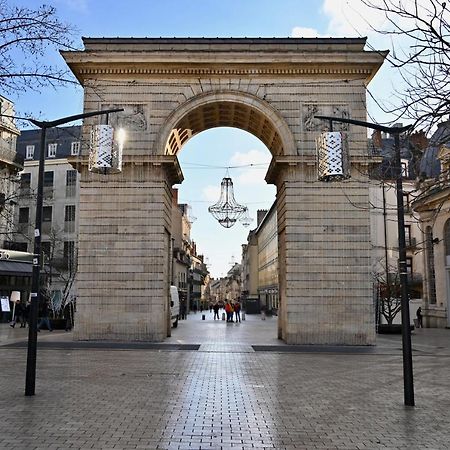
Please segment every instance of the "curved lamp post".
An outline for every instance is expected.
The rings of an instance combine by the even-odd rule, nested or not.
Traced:
[[[26,373],[26,377],[25,396],[31,396],[35,394],[36,367],[37,341],[37,325],[39,301],[41,296],[40,287],[41,251],[41,229],[42,225],[43,193],[46,130],[54,127],[81,119],[89,117],[123,111],[123,109],[112,109],[108,110],[96,111],[61,118],[53,121],[40,121],[28,118],[20,118],[26,120],[41,129],[40,142],[40,150],[38,172],[38,181],[36,205],[36,215],[34,235],[34,249],[32,279],[28,343]]]
[[[351,124],[386,132],[394,135],[395,163],[397,171],[396,183],[397,199],[398,239],[399,255],[399,274],[401,289],[401,302],[402,336],[403,368],[404,384],[404,403],[408,406],[415,406],[414,396],[413,375],[409,305],[406,255],[403,192],[401,163],[400,146],[400,134],[410,129],[412,125],[400,127],[388,127],[363,121],[326,116],[317,115],[316,118],[328,120],[331,128],[333,122],[338,122]]]

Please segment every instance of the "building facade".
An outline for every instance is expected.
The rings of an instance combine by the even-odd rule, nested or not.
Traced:
[[[69,162],[70,158],[78,156],[82,149],[81,126],[68,127],[54,128],[47,130],[47,135],[45,152],[44,193],[42,221],[42,239],[41,244],[44,257],[44,264],[49,293],[55,305],[59,304],[76,297],[76,289],[75,280],[77,260],[77,245],[79,206],[79,175]],[[20,175],[19,199],[15,219],[16,228],[18,232],[17,240],[23,247],[24,251],[33,252],[35,211],[40,149],[40,130],[24,130],[17,142],[17,153],[24,158],[24,168]]]
[[[430,144],[425,153],[420,166],[419,183],[419,194],[412,203],[412,208],[420,218],[421,240],[421,250],[420,255],[424,269],[424,292],[422,305],[424,326],[441,328],[450,327],[450,192],[450,120],[440,124],[430,140]]]
[[[23,169],[23,158],[16,151],[16,145],[17,139],[20,135],[20,132],[16,126],[14,118],[10,117],[15,115],[14,107],[13,103],[4,97],[0,96],[0,243],[0,248],[15,250],[21,250],[15,246],[15,225],[14,220],[16,212],[16,207],[18,199],[18,191],[19,183],[18,172]]]

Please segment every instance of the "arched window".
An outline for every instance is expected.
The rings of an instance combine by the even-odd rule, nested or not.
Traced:
[[[448,219],[445,224],[444,227],[444,236],[443,236],[445,252],[445,265],[450,268],[450,219]]]
[[[428,226],[425,231],[425,240],[426,262],[428,295],[429,304],[436,304],[436,297],[435,274],[434,254],[433,241],[433,236],[432,227]]]

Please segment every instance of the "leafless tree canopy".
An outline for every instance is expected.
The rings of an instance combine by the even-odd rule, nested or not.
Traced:
[[[43,87],[75,82],[66,69],[59,68],[55,65],[45,63],[45,57],[48,49],[58,50],[71,48],[74,29],[69,25],[64,23],[58,19],[55,8],[45,5],[32,9],[8,5],[8,0],[0,0],[0,85],[4,93],[18,92],[30,89],[37,90]]]
[[[439,0],[361,0],[368,6],[384,13],[389,27],[375,30],[379,33],[392,36],[394,48],[388,58],[389,62],[398,69],[405,83],[406,88],[397,94],[400,105],[385,111],[393,113],[400,119],[410,119],[414,121],[415,128],[419,127],[428,130],[435,124],[449,119],[450,109],[450,11],[447,3]],[[395,49],[396,38],[404,40],[406,37],[410,45],[408,49]]]

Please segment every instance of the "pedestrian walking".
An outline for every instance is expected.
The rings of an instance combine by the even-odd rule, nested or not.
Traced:
[[[50,322],[49,315],[49,307],[47,299],[43,298],[42,297],[41,302],[42,302],[40,306],[40,320],[37,326],[37,331],[40,332],[40,328],[45,324],[50,332],[54,331],[53,330]]]
[[[233,315],[234,311],[233,306],[232,306],[230,301],[227,301],[225,305],[225,309],[227,317],[227,322],[234,322],[233,319]]]
[[[219,315],[219,305],[220,304],[216,303],[213,305],[214,315],[214,319],[215,321],[217,316],[217,320],[220,320]]]
[[[417,327],[419,328],[423,328],[423,320],[422,311],[421,307],[419,307],[416,312],[417,322]]]
[[[241,306],[238,300],[236,300],[234,304],[234,310],[236,322],[240,321],[238,322],[240,323],[241,321],[241,316],[240,314]]]
[[[73,327],[73,304],[74,303],[70,302],[65,305],[63,312],[64,317],[65,321],[65,332],[70,331]]]

